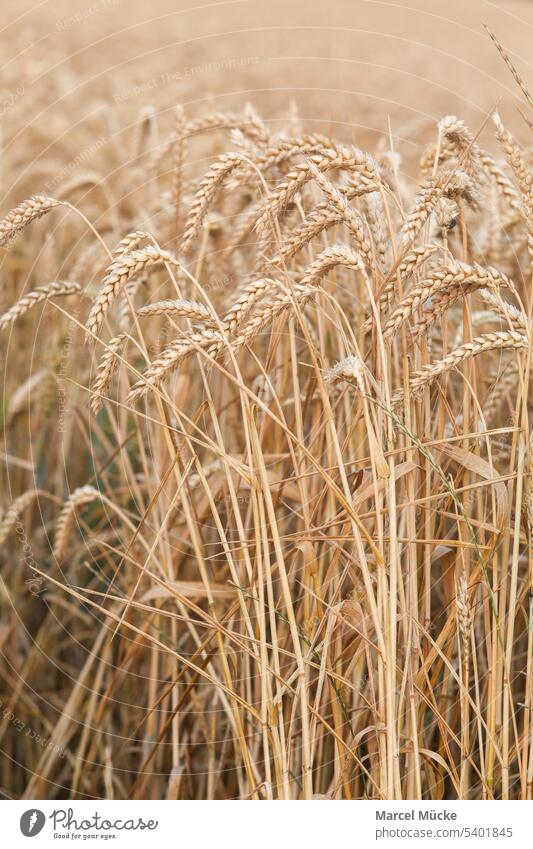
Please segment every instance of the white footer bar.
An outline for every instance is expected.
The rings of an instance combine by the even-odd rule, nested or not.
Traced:
[[[370,847],[444,847],[453,842],[454,847],[525,847],[533,844],[533,802],[375,802],[371,801],[333,802],[325,800],[294,802],[110,801],[37,801],[33,802],[7,801],[2,803],[1,844],[7,848],[23,846],[41,849],[66,845],[137,847],[204,849],[330,849],[337,846],[356,849]]]

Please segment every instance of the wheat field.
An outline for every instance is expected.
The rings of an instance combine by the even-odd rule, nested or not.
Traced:
[[[9,0],[6,18],[1,122],[0,319],[2,386],[0,453],[0,787],[4,799],[531,799],[533,790],[533,450],[530,391],[533,248],[532,98],[526,45],[533,18],[527,3],[395,3],[278,4],[234,3],[125,5],[119,1],[14,4]]]

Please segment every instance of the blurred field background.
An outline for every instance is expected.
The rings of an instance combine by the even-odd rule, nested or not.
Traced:
[[[104,0],[67,2],[13,3],[9,0],[3,6],[2,46],[3,130],[3,168],[16,178],[2,189],[22,192],[30,172],[45,157],[79,155],[80,137],[112,132],[125,139],[141,108],[153,105],[163,126],[171,124],[176,101],[182,103],[190,114],[236,109],[249,99],[273,126],[284,119],[294,99],[308,128],[371,147],[388,128],[406,143],[403,151],[419,152],[431,125],[441,115],[459,113],[471,127],[479,127],[489,109],[500,102],[513,130],[519,93],[481,24],[487,22],[525,73],[528,69],[533,7],[527,0],[505,0],[499,3],[428,0],[421,2],[375,2],[371,0],[336,0],[332,3],[274,0],[268,4],[252,1],[214,3]],[[27,155],[28,144],[34,153],[30,162]],[[87,166],[99,161],[88,155]]]

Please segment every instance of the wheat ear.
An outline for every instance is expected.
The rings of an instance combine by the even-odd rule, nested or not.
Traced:
[[[184,253],[188,251],[195,236],[199,230],[207,212],[212,202],[223,182],[236,168],[244,162],[242,154],[233,152],[222,155],[210,168],[202,180],[194,199],[187,219],[183,236],[182,249]]]
[[[246,286],[239,297],[228,310],[222,321],[225,330],[230,333],[234,333],[249,311],[256,303],[274,290],[277,286],[276,281],[270,278],[263,278],[254,281]]]
[[[186,129],[186,116],[182,105],[176,106],[176,122],[173,171],[172,190],[172,198],[174,207],[175,225],[175,234],[179,234],[181,227],[181,212],[183,189],[183,169],[185,157],[185,151],[186,139],[185,135]]]
[[[324,151],[322,155],[316,155],[305,162],[297,165],[280,183],[267,198],[264,209],[259,218],[256,225],[257,230],[261,231],[270,225],[273,217],[277,217],[295,195],[308,181],[312,179],[316,169],[323,173],[333,169],[342,169],[352,172],[352,178],[356,172],[358,182],[362,191],[375,191],[379,189],[382,182],[377,164],[370,156],[355,148],[340,149]]]
[[[466,678],[468,675],[470,652],[470,634],[472,623],[472,612],[469,597],[467,576],[464,567],[461,568],[457,582],[456,602],[458,626],[461,639],[463,652],[462,657],[463,666],[466,672]]]
[[[128,253],[119,255],[108,268],[101,287],[92,306],[86,325],[89,335],[97,334],[107,312],[118,292],[133,276],[138,274],[156,263],[165,263],[179,267],[179,263],[172,253],[154,246],[149,246],[133,250]]]
[[[424,265],[430,257],[440,250],[440,246],[433,244],[427,244],[414,249],[405,255],[403,259],[397,267],[390,272],[385,279],[383,287],[380,291],[379,300],[379,307],[381,312],[385,314],[388,312],[397,288],[402,287],[412,277],[414,273]],[[362,327],[365,332],[370,329],[374,320],[373,316],[370,316]]]
[[[101,493],[95,488],[91,486],[84,486],[78,488],[72,492],[63,507],[56,522],[53,555],[57,561],[63,560],[67,549],[70,536],[74,522],[76,509],[93,501],[101,499]]]
[[[13,305],[9,310],[0,317],[0,331],[4,329],[17,320],[36,304],[54,297],[65,296],[75,294],[80,292],[80,287],[77,283],[63,282],[54,282],[30,292]]]
[[[366,234],[366,226],[363,217],[351,207],[346,196],[318,169],[314,163],[309,161],[309,170],[327,198],[330,206],[347,228],[353,237],[358,252],[369,265],[372,259],[372,249]],[[366,197],[372,197],[373,193],[369,193]]]
[[[290,294],[273,297],[258,314],[254,315],[245,325],[239,334],[232,342],[232,349],[235,354],[243,347],[251,343],[255,336],[282,314],[293,307],[295,303],[302,306],[317,294],[318,290],[315,285],[307,285],[302,283],[294,285]]]
[[[208,354],[212,355],[217,353],[224,341],[223,337],[219,332],[207,328],[184,335],[183,339],[176,339],[166,347],[157,359],[153,361],[140,380],[132,386],[127,399],[128,403],[132,403],[144,395],[151,389],[155,387],[186,358],[200,349],[207,349]]]
[[[92,386],[90,406],[94,415],[98,414],[103,402],[103,398],[107,393],[115,370],[119,361],[119,355],[122,351],[125,345],[127,338],[127,333],[120,333],[108,342],[104,353],[99,364],[96,377]]]
[[[9,534],[26,508],[32,503],[34,499],[43,492],[38,489],[34,489],[26,492],[16,498],[5,512],[0,518],[0,545],[3,545]]]
[[[452,289],[459,289],[463,287],[505,286],[514,292],[514,285],[505,275],[490,267],[485,268],[477,264],[469,265],[462,263],[458,263],[455,267],[444,266],[436,269],[423,281],[415,286],[392,313],[384,328],[384,338],[390,338],[400,328],[427,299],[439,292],[448,292]]]
[[[27,226],[31,222],[40,218],[46,214],[52,209],[60,205],[60,202],[52,198],[42,195],[35,195],[22,203],[18,206],[9,212],[9,214],[0,221],[0,246],[4,246],[19,232]]]
[[[511,324],[511,328],[519,332],[525,332],[527,328],[527,321],[523,312],[515,306],[507,301],[503,301],[492,291],[488,289],[482,289],[479,293],[485,302],[494,308],[503,319]]]
[[[126,236],[122,238],[115,248],[112,253],[113,257],[119,257],[124,255],[137,248],[141,241],[147,240],[151,240],[152,236],[146,231],[138,230],[127,234]]]
[[[413,326],[413,337],[418,338],[422,335],[427,333],[430,326],[458,300],[479,289],[483,283],[484,277],[476,278],[474,274],[472,278],[453,283],[437,292],[434,298],[432,298],[430,308],[424,311],[421,317]],[[513,329],[523,332],[526,326],[521,313],[509,303],[509,321]],[[508,286],[510,281],[502,274],[498,274],[494,269],[490,269],[490,285],[494,288],[498,286]],[[488,302],[490,296],[492,305],[496,306],[498,311],[502,316],[506,317],[505,307],[501,307],[497,296],[485,288],[479,291]],[[519,323],[511,318],[511,311],[513,311],[515,319],[520,318]]]
[[[318,255],[315,261],[308,266],[300,282],[303,286],[316,285],[330,271],[335,267],[341,265],[349,269],[365,274],[365,268],[360,256],[351,248],[341,244],[327,248]]]
[[[515,331],[496,331],[476,337],[471,341],[464,344],[440,360],[427,365],[412,375],[409,382],[409,387],[412,394],[416,395],[421,392],[438,377],[456,367],[464,361],[493,350],[516,349],[525,349],[529,347],[528,337]],[[403,401],[403,391],[399,390],[391,399],[394,407]]]
[[[140,316],[151,316],[158,315],[181,316],[215,326],[216,323],[209,309],[202,303],[195,301],[183,299],[178,299],[174,300],[162,300],[142,307],[136,312]]]

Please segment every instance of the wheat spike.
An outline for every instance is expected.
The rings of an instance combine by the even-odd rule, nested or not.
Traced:
[[[119,361],[119,357],[125,345],[127,338],[127,334],[123,332],[114,337],[107,343],[106,348],[98,367],[97,374],[92,387],[90,406],[94,415],[98,414],[103,402],[103,398],[107,393],[115,370]]]
[[[229,309],[223,319],[223,324],[226,331],[230,333],[234,332],[242,322],[245,316],[254,305],[268,294],[275,290],[278,284],[272,278],[262,278],[251,283],[246,286],[242,293]]]
[[[300,282],[304,286],[316,285],[330,271],[337,266],[341,265],[349,269],[365,274],[365,270],[364,265],[359,255],[352,249],[344,245],[337,245],[326,249],[319,254],[314,262],[306,269],[305,273]]]
[[[157,263],[164,263],[179,267],[179,263],[172,253],[154,246],[149,246],[124,253],[119,255],[108,268],[101,287],[98,293],[89,315],[86,326],[90,335],[97,335],[100,327],[109,308],[119,291],[131,278]]]
[[[455,267],[444,266],[436,269],[423,281],[415,286],[392,313],[383,330],[384,338],[390,338],[413,314],[423,303],[437,293],[460,293],[462,289],[476,287],[492,287],[505,286],[514,292],[514,287],[511,281],[504,275],[491,267],[485,268],[477,264],[471,266],[464,263],[457,263]],[[425,322],[423,317],[419,326],[419,330],[424,328]],[[435,314],[440,314],[438,307]]]
[[[207,328],[183,336],[183,339],[174,340],[171,344],[166,347],[157,359],[156,358],[142,376],[144,377],[132,386],[127,401],[131,403],[148,392],[152,388],[156,386],[186,358],[200,349],[207,349],[208,354],[212,355],[217,353],[225,338],[218,332]]]
[[[515,349],[516,350],[525,349],[529,346],[528,338],[524,335],[515,331],[494,331],[475,338],[471,341],[464,344],[440,360],[427,365],[412,375],[409,382],[410,392],[415,395],[419,394],[438,377],[456,367],[464,361],[493,350]],[[403,400],[403,391],[399,390],[391,399],[394,406]]]
[[[60,562],[64,559],[67,549],[71,532],[74,524],[75,514],[76,509],[85,505],[95,500],[101,500],[101,493],[95,488],[91,486],[82,486],[73,491],[65,502],[56,522],[53,554],[56,560]]]
[[[354,383],[362,394],[365,392],[364,379],[366,368],[362,360],[358,356],[351,355],[336,363],[335,366],[327,371],[325,378],[328,382],[333,384],[344,381],[350,383]]]
[[[187,253],[195,236],[198,232],[212,202],[223,182],[244,161],[241,153],[230,153],[222,155],[211,167],[201,182],[192,204],[184,230],[182,246],[183,253]]]
[[[8,536],[24,511],[42,492],[40,489],[34,489],[26,492],[16,498],[5,512],[0,517],[0,546],[3,545]]]
[[[175,224],[175,233],[179,234],[181,227],[181,213],[183,190],[183,172],[186,144],[186,118],[185,111],[181,105],[176,106],[176,124],[174,150],[173,177],[172,186],[172,196],[174,208]]]
[[[52,198],[42,195],[36,195],[23,202],[18,206],[9,212],[9,214],[0,221],[0,246],[4,246],[19,232],[27,226],[31,222],[40,218],[46,214],[52,209],[60,205],[60,202]]]
[[[183,299],[178,299],[174,300],[163,300],[150,304],[148,304],[136,311],[139,316],[152,316],[156,315],[183,316],[193,320],[200,321],[207,324],[216,325],[211,313],[207,307],[203,304],[195,301]]]
[[[17,302],[5,313],[0,318],[0,331],[3,330],[21,317],[30,309],[37,304],[55,297],[72,295],[80,292],[80,286],[76,283],[64,282],[60,281],[50,283],[31,292],[24,296]]]
[[[292,199],[313,176],[315,169],[322,173],[335,169],[341,169],[351,171],[353,179],[356,179],[362,191],[378,191],[382,182],[377,164],[370,156],[355,148],[345,148],[347,149],[328,150],[312,157],[305,162],[297,165],[274,190],[267,198],[264,209],[257,222],[256,227],[259,232],[270,226],[273,217],[277,217]]]
[[[385,279],[384,284],[379,297],[379,306],[381,311],[385,314],[389,311],[396,289],[408,282],[418,269],[419,269],[440,249],[439,245],[429,244],[418,247],[407,253],[397,268],[389,273]],[[365,323],[363,327],[365,332],[369,331],[375,319],[371,315]]]
[[[459,630],[461,637],[463,653],[462,658],[464,669],[468,671],[469,666],[470,648],[470,634],[472,623],[472,612],[469,597],[467,576],[464,568],[462,568],[459,573],[457,584],[456,601],[457,615]]]

